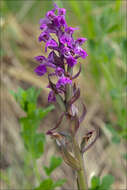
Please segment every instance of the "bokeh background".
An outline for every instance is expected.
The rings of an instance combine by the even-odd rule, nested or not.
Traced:
[[[80,76],[76,81],[81,88],[81,97],[87,108],[87,114],[82,126],[80,133],[84,133],[90,129],[95,125],[100,128],[100,137],[96,143],[84,156],[88,179],[89,182],[92,175],[103,176],[107,174],[112,174],[115,178],[115,182],[113,185],[113,190],[123,190],[127,189],[126,178],[127,180],[127,154],[126,149],[127,141],[127,130],[126,89],[127,91],[126,64],[127,41],[126,34],[126,1],[97,1],[77,0],[63,1],[55,1],[59,6],[67,9],[67,14],[66,18],[69,25],[73,27],[79,26],[80,30],[76,32],[75,37],[81,36],[88,38],[85,47],[89,56],[84,60],[80,60],[82,67],[82,72]],[[25,152],[20,133],[20,128],[18,120],[24,113],[9,92],[10,89],[16,91],[19,86],[25,89],[32,86],[43,89],[38,101],[38,105],[45,107],[48,105],[47,100],[48,89],[46,88],[47,82],[46,77],[37,77],[33,71],[36,66],[34,57],[40,54],[45,54],[44,49],[44,45],[38,42],[38,35],[40,34],[39,25],[39,21],[45,14],[49,10],[53,8],[53,1],[35,0],[31,0],[27,1],[23,0],[5,0],[1,2],[0,12],[1,20],[0,24],[1,32],[1,46],[0,50],[1,58],[1,118],[0,169],[1,178],[0,182],[0,186],[2,190],[30,189],[34,187],[35,183],[34,178],[30,178],[30,173],[33,172],[33,168],[27,168],[28,161],[25,156]],[[57,170],[53,176],[54,179],[61,178],[68,178],[67,183],[60,189],[76,189],[74,182],[74,174],[69,167],[64,164]],[[43,164],[47,164],[49,156],[53,154],[58,154],[55,145],[51,139],[47,137],[47,143],[44,154],[42,159],[38,160],[38,167],[43,176],[41,169]],[[49,114],[41,123],[40,130],[44,132],[55,124],[57,119],[58,108]],[[79,66],[77,65],[77,71]]]

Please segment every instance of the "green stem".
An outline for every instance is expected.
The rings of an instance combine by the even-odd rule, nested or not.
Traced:
[[[33,159],[33,163],[35,175],[38,182],[39,184],[41,180],[41,177],[37,167],[36,159]]]
[[[77,174],[78,184],[77,185],[79,186],[79,190],[88,190],[87,180],[85,174],[84,164],[83,160],[83,156],[80,150],[79,146],[76,141],[74,136],[73,138],[73,143],[74,153],[77,160],[79,161],[80,165],[80,170],[77,170]]]
[[[75,138],[75,134],[72,134],[72,140],[73,146],[75,157],[79,162],[79,166],[80,164],[79,168],[81,169],[77,170],[77,181],[78,189],[81,190],[88,190],[87,179],[86,181],[85,171],[84,167],[83,156],[80,150],[78,143],[77,143]],[[67,112],[69,111],[68,108],[69,110],[68,105],[68,101],[70,100],[72,93],[72,86],[69,84],[67,84],[66,87],[66,97],[65,95],[66,102],[66,106]],[[68,66],[67,71],[68,72],[69,72],[72,77],[73,72],[72,68]]]

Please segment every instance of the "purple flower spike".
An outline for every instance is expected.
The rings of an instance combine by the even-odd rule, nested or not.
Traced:
[[[69,84],[73,86],[72,81],[73,80],[78,77],[81,71],[81,66],[77,74],[72,75],[71,69],[78,63],[78,58],[82,58],[85,59],[87,55],[86,51],[81,48],[82,44],[88,39],[81,37],[80,37],[75,40],[73,36],[73,33],[79,28],[75,28],[67,25],[66,19],[65,17],[66,13],[66,9],[62,8],[60,8],[55,4],[54,3],[54,8],[46,13],[45,18],[40,19],[40,27],[41,33],[38,39],[40,43],[41,42],[45,42],[45,51],[50,50],[47,57],[40,55],[35,57],[35,60],[39,62],[41,64],[35,68],[35,72],[40,76],[45,75],[43,74],[47,73],[47,69],[48,67],[52,68],[48,70],[48,78],[51,90],[48,97],[48,102],[55,101],[55,96],[56,94],[64,96],[65,94],[65,97],[61,97],[66,99],[66,91],[67,89],[65,88],[66,84]],[[57,79],[57,82],[53,82],[52,83],[51,78],[53,78]]]
[[[38,74],[37,75],[41,76],[44,75],[47,71],[47,69],[45,65],[43,64],[41,64],[37,67],[36,67],[34,71]]]
[[[45,18],[40,20],[40,27],[41,33],[38,39],[40,43],[43,41],[45,45],[45,51],[49,50],[47,57],[40,55],[35,57],[35,60],[41,64],[34,69],[37,75],[41,76],[47,73],[48,84],[47,88],[51,89],[48,95],[48,102],[56,102],[59,106],[62,111],[62,113],[59,118],[55,126],[50,130],[48,130],[47,134],[54,138],[61,151],[63,154],[64,161],[73,168],[77,171],[83,169],[81,164],[77,162],[81,160],[76,160],[76,157],[71,156],[71,152],[73,153],[75,148],[70,152],[68,148],[72,146],[69,145],[73,145],[72,137],[75,137],[76,133],[80,126],[80,124],[83,120],[86,114],[86,108],[83,103],[83,112],[79,118],[79,111],[77,107],[76,102],[80,96],[80,89],[77,85],[75,79],[80,75],[81,71],[81,64],[78,72],[74,74],[75,70],[73,67],[78,63],[78,59],[81,58],[85,59],[88,56],[85,50],[81,48],[82,44],[88,39],[81,37],[74,39],[73,34],[78,29],[67,25],[66,19],[65,17],[66,13],[66,9],[60,8],[54,3],[54,8],[46,13]],[[88,132],[82,139],[81,143],[79,147],[80,147],[79,153],[83,153],[87,150],[93,145],[96,140],[98,136],[98,129]],[[66,132],[60,131],[59,134],[56,130],[60,125],[64,117],[71,123],[67,122],[69,128]],[[83,175],[78,177],[78,182],[79,189],[85,188],[85,183],[83,184],[80,179]],[[92,142],[89,143],[88,141],[91,137],[94,131],[96,131],[96,135]]]

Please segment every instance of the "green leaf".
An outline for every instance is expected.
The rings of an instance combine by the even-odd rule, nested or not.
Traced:
[[[35,132],[40,122],[40,120],[38,120],[35,118],[28,117],[24,117],[19,120],[21,125],[21,131],[25,132],[28,131],[32,134],[34,130],[34,132]]]
[[[61,180],[57,180],[53,185],[53,188],[59,187],[63,185],[66,181],[66,179],[59,179]]]
[[[111,186],[114,182],[114,177],[111,175],[107,175],[103,177],[102,180],[100,187],[101,190],[110,190]]]
[[[41,185],[33,190],[53,190],[53,180],[50,178],[44,180],[39,184]]]
[[[21,118],[20,122],[21,124],[22,129],[21,134],[22,137],[24,142],[25,147],[30,153],[31,151],[32,156],[37,159],[38,158],[42,155],[44,150],[45,136],[43,133],[36,133],[36,127],[37,121],[32,121],[31,119],[27,118]]]
[[[38,97],[42,89],[41,88],[39,89],[38,90],[33,87],[32,87],[28,89],[27,89],[26,93],[27,91],[27,100],[28,102],[32,102],[36,103]]]
[[[35,134],[33,144],[33,154],[34,158],[38,159],[36,158],[38,158],[43,154],[44,150],[45,139],[45,135],[42,133],[37,133],[39,134]]]
[[[23,90],[22,88],[18,88],[17,93],[16,93],[11,90],[10,91],[10,92],[14,97],[18,103],[20,103],[21,106],[23,110],[27,112],[27,107],[25,106],[29,103],[36,104],[38,96],[39,96],[41,89],[38,89],[38,90],[33,87],[31,88],[26,89],[28,90]]]
[[[41,119],[47,115],[48,113],[54,109],[54,106],[52,104],[51,106],[47,106],[49,107],[42,109],[41,107],[38,111],[40,112],[38,114]]]
[[[62,161],[63,160],[59,157],[52,156],[50,160],[50,166],[48,167],[44,166],[44,169],[47,175],[50,176],[50,175],[55,169],[61,165]]]
[[[120,25],[116,24],[113,25],[107,29],[107,33],[111,33],[118,30],[120,27]]]
[[[50,178],[48,178],[44,180],[39,184],[41,185],[33,190],[53,190],[54,188],[62,186],[66,181],[65,179],[57,180],[59,181],[53,182],[54,181]]]
[[[96,176],[93,176],[91,182],[91,186],[92,190],[97,189],[100,185],[100,178]]]
[[[34,116],[36,109],[36,104],[32,102],[30,102],[27,107],[27,111],[29,116]]]

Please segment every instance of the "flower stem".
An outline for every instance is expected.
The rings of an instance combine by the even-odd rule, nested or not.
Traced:
[[[78,183],[77,185],[79,186],[79,190],[88,190],[87,180],[85,174],[84,164],[83,160],[83,156],[80,150],[79,146],[76,141],[75,137],[73,137],[72,141],[73,139],[73,144],[74,152],[76,159],[79,161],[80,165],[80,170],[77,170],[77,183]]]

